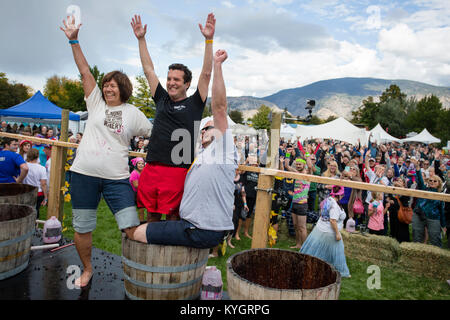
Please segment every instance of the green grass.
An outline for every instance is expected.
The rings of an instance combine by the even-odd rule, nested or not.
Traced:
[[[342,279],[340,295],[340,300],[397,300],[401,299],[412,300],[450,300],[449,286],[446,282],[414,275],[392,267],[380,266],[381,274],[381,288],[369,290],[367,286],[367,280],[372,275],[367,273],[367,268],[372,264],[354,259],[347,258],[347,263],[351,273],[352,277]],[[103,199],[99,206],[97,217],[97,227],[93,234],[93,244],[96,248],[121,256],[121,233],[112,214]],[[224,284],[224,290],[227,290],[226,275],[226,262],[232,254],[251,248],[251,240],[242,235],[240,241],[232,240],[235,249],[227,248],[225,255],[208,259],[208,265],[214,265],[221,271]],[[280,228],[278,241],[274,248],[286,249],[295,244],[294,238],[288,235],[285,219],[280,219]],[[65,203],[64,210],[64,236],[72,240],[74,233],[71,220],[71,203]],[[40,210],[40,218],[46,220],[46,206]]]

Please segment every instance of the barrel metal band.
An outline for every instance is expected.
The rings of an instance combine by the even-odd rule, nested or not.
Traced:
[[[125,287],[125,292],[127,297],[131,300],[145,300],[145,299],[137,297],[128,292]],[[189,297],[185,299],[178,299],[181,300],[198,300],[198,299],[200,296],[200,294],[196,294],[196,295]]]
[[[31,248],[28,248],[22,251],[8,256],[2,257],[0,257],[0,262],[2,262],[14,259],[19,257],[25,254],[29,253],[30,249]]]
[[[28,259],[25,263],[18,267],[14,269],[10,270],[6,272],[0,273],[0,280],[6,279],[10,277],[14,276],[22,271],[27,268],[28,264],[29,264],[29,260]]]
[[[8,246],[15,243],[20,242],[29,238],[33,235],[34,231],[34,230],[31,231],[23,235],[16,238],[0,242],[0,248],[3,247]]]
[[[185,287],[190,286],[202,280],[203,276],[201,276],[197,278],[187,282],[182,283],[164,284],[155,284],[147,283],[137,280],[131,278],[126,274],[124,272],[124,279],[137,286],[152,289],[172,289]]]
[[[163,273],[182,272],[192,270],[193,270],[207,263],[208,257],[205,259],[194,264],[178,266],[161,266],[163,267],[155,266],[149,266],[137,263],[133,261],[129,260],[123,256],[122,255],[122,259],[125,264],[132,268],[137,269],[143,271],[150,272]]]

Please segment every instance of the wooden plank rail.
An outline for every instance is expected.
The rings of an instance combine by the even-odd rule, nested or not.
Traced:
[[[238,169],[245,171],[257,172],[263,175],[267,175],[288,178],[300,179],[329,185],[338,185],[357,189],[395,194],[441,201],[450,202],[450,194],[417,190],[413,189],[401,188],[390,186],[386,186],[353,181],[348,180],[336,179],[313,175],[303,174],[298,173],[264,168],[245,166],[241,165]]]

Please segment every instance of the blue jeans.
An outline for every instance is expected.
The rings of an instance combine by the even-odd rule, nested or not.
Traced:
[[[102,195],[109,208],[114,215],[118,224],[119,229],[121,230],[140,225],[135,205],[135,195],[129,182],[129,179],[115,180],[104,179],[85,175],[74,172],[72,172],[70,191],[72,203],[73,223],[74,228],[77,233],[89,233],[96,229],[96,212]]]
[[[192,223],[182,219],[177,221],[165,221],[149,223],[146,230],[147,242],[150,244],[184,246],[198,248],[213,248],[222,242],[228,233],[228,231],[214,231],[199,229],[195,227]]]

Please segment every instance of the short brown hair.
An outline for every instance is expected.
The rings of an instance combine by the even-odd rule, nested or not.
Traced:
[[[173,63],[175,64],[171,64],[168,69],[171,70],[179,70],[184,72],[184,76],[183,77],[184,83],[190,83],[192,80],[192,73],[187,66],[177,63]]]
[[[129,99],[131,96],[133,91],[133,87],[131,82],[126,74],[120,71],[112,71],[104,76],[102,82],[102,97],[105,101],[105,98],[103,92],[103,88],[106,82],[109,82],[114,79],[117,83],[119,88],[120,94],[120,98],[122,102],[122,103],[126,103]]]
[[[27,152],[27,161],[30,162],[36,160],[39,156],[39,150],[33,148],[31,149]]]

